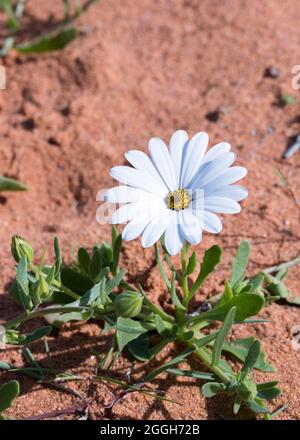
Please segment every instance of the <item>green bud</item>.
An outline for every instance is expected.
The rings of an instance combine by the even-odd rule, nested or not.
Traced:
[[[249,379],[245,379],[238,387],[238,394],[242,401],[243,400],[245,401],[250,400],[254,400],[257,394],[257,387],[255,383]]]
[[[126,318],[129,318],[137,316],[140,313],[143,301],[143,297],[140,293],[128,291],[122,293],[117,296],[114,303],[116,315]]]
[[[25,256],[28,263],[32,262],[34,254],[33,250],[29,243],[28,243],[21,237],[16,235],[12,237],[11,248],[11,252],[16,262],[19,262],[23,256]]]

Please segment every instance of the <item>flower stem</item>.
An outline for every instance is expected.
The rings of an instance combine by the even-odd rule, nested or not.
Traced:
[[[201,359],[205,366],[211,370],[214,373],[223,381],[226,383],[230,383],[231,381],[230,377],[229,377],[228,373],[224,372],[224,370],[218,366],[212,366],[211,361],[211,354],[210,352],[207,348],[203,347],[201,348],[195,348],[195,352],[200,359]],[[192,340],[188,345],[189,346],[196,347],[196,345],[195,345]]]
[[[188,278],[186,273],[187,267],[186,257],[188,249],[188,247],[187,243],[184,243],[184,244],[181,251],[181,258],[182,272],[181,285],[183,293],[183,304],[186,308],[187,307],[189,300],[190,294],[188,286]]]

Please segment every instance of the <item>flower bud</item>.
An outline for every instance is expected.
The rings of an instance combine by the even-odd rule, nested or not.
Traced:
[[[33,250],[29,243],[28,243],[21,237],[16,235],[12,237],[11,248],[11,252],[16,262],[19,262],[23,256],[25,256],[28,263],[32,262],[34,254]]]
[[[129,318],[137,316],[140,313],[143,301],[143,297],[140,293],[127,291],[122,293],[117,296],[114,303],[116,315],[126,318]]]

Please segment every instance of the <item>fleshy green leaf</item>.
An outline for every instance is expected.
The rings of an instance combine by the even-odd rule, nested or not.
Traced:
[[[186,377],[190,377],[195,379],[206,380],[215,380],[216,378],[215,374],[210,373],[200,372],[201,371],[186,370],[171,368],[165,370],[170,374],[177,376]]]
[[[19,388],[19,384],[17,381],[13,380],[1,386],[0,391],[0,413],[11,407],[12,404],[19,394],[20,389]]]
[[[114,240],[113,243],[113,257],[112,268],[112,272],[114,275],[117,271],[119,262],[119,258],[122,244],[122,237],[120,233]]]
[[[219,331],[215,340],[212,353],[212,366],[216,366],[218,363],[220,359],[221,354],[223,345],[228,334],[233,324],[235,317],[236,311],[236,307],[232,307],[229,311],[224,321],[223,325]]]
[[[227,391],[227,387],[226,385],[222,383],[212,382],[208,382],[201,387],[201,391],[204,397],[209,398],[210,398],[216,395],[217,394],[222,393]]]
[[[168,368],[181,362],[194,351],[194,347],[189,347],[180,354],[168,362],[154,370],[145,376],[142,381],[145,382],[150,381],[160,374],[162,372],[168,369]]]
[[[54,239],[54,243],[55,261],[55,276],[59,281],[60,279],[60,275],[62,264],[62,258],[59,243],[57,236]]]
[[[17,268],[16,280],[19,296],[20,299],[25,310],[31,310],[32,308],[32,302],[30,296],[28,280],[27,275],[27,260],[25,256],[23,256],[20,261]]]
[[[89,272],[91,276],[92,279],[95,279],[100,272],[102,268],[102,258],[100,249],[97,247],[96,246],[93,250],[93,252],[89,267]]]
[[[149,337],[147,333],[144,333],[139,336],[133,340],[128,343],[128,349],[133,356],[139,360],[143,362],[149,360],[150,358],[149,341]]]
[[[78,249],[78,253],[77,255],[78,261],[81,267],[87,275],[89,272],[89,267],[91,262],[91,258],[89,254],[85,248],[82,247]]]
[[[50,326],[44,326],[33,331],[25,336],[25,340],[22,343],[22,345],[26,345],[36,341],[44,337],[49,335],[51,333],[52,327]]]
[[[148,331],[137,321],[127,318],[118,317],[117,321],[114,327],[117,331],[116,334],[116,338],[119,350],[122,351],[127,344],[131,341],[137,338],[142,334]]]
[[[248,377],[250,373],[254,367],[259,357],[261,349],[260,342],[256,339],[251,346],[248,353],[241,371],[241,381]]]
[[[125,273],[125,271],[121,270],[123,271],[118,272],[113,278],[106,283],[106,287],[105,289],[107,294],[108,294],[119,285]]]
[[[256,315],[260,311],[264,304],[264,299],[260,295],[252,294],[240,294],[242,295],[235,296],[230,300],[223,304],[215,306],[213,309],[206,312],[204,312],[197,316],[190,318],[189,322],[194,324],[200,322],[204,320],[217,320],[224,321],[227,314],[232,307],[236,307],[236,316],[235,318],[237,322],[241,322],[250,316]]]
[[[253,411],[254,412],[258,414],[262,413],[263,414],[267,414],[269,413],[268,409],[264,407],[264,406],[260,404],[255,401],[246,401],[245,403],[247,407]]]
[[[234,260],[233,259],[232,271],[230,279],[230,284],[233,289],[235,289],[242,280],[244,279],[246,267],[247,267],[250,251],[249,241],[242,241],[238,249],[237,254]]]
[[[93,282],[87,277],[67,267],[64,267],[61,272],[61,278],[62,284],[74,292],[80,295],[82,295],[93,287]]]
[[[218,245],[214,245],[205,252],[203,260],[201,264],[200,272],[193,286],[190,291],[191,293],[191,297],[193,296],[208,276],[208,275],[214,271],[221,258],[222,250]]]
[[[14,179],[9,178],[2,176],[0,176],[0,192],[3,191],[23,191],[27,190],[27,187],[22,183]]]
[[[277,397],[281,394],[281,390],[279,388],[275,387],[267,389],[263,390],[262,390],[257,393],[257,397],[258,397],[263,400],[271,400]]]
[[[63,49],[66,46],[73,40],[77,37],[78,31],[74,28],[67,29],[63,29],[58,32],[51,34],[44,35],[33,41],[31,41],[15,47],[16,50],[23,53],[40,53],[59,50]]]
[[[254,343],[255,339],[254,337],[247,337],[249,338],[239,339],[229,342],[225,342],[223,346],[223,351],[226,351],[234,356],[241,361],[244,362],[253,343]],[[259,370],[267,372],[273,372],[275,371],[274,367],[270,364],[266,362],[265,357],[265,352],[261,351],[255,364],[254,367]]]
[[[197,257],[195,251],[194,251],[190,257],[188,263],[186,273],[187,275],[191,275],[194,271],[196,267],[197,261]]]

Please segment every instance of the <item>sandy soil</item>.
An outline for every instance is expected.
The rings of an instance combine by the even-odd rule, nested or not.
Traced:
[[[280,159],[289,139],[300,131],[299,104],[283,107],[278,105],[278,96],[287,92],[299,100],[300,92],[291,88],[291,67],[299,63],[300,11],[297,0],[238,0],[234,1],[220,0],[141,0],[101,1],[79,20],[84,33],[62,53],[26,57],[12,54],[4,61],[7,71],[7,90],[0,90],[0,172],[28,183],[29,192],[0,195],[1,241],[0,315],[2,323],[20,311],[7,294],[14,272],[10,251],[10,237],[16,233],[28,238],[41,253],[44,244],[50,247],[55,233],[59,237],[67,260],[80,243],[89,246],[108,238],[111,228],[97,224],[95,217],[97,207],[96,192],[113,184],[108,173],[110,167],[124,162],[123,152],[133,147],[145,150],[150,136],[160,136],[167,141],[176,128],[185,128],[192,134],[202,129],[209,133],[211,145],[223,140],[229,141],[238,155],[240,164],[247,166],[249,174],[245,182],[251,192],[239,216],[226,216],[223,233],[216,237],[207,235],[197,250],[200,257],[206,247],[216,242],[224,246],[223,264],[216,275],[197,296],[198,301],[215,291],[224,280],[234,251],[241,239],[249,239],[252,246],[249,274],[300,254],[299,212],[281,185],[273,167],[280,167],[297,193],[300,186],[299,153],[287,161]],[[95,384],[88,380],[70,384],[92,402],[92,408],[97,418],[105,417],[143,419],[216,419],[233,417],[226,398],[204,399],[195,383],[185,379],[177,380],[161,376],[153,385],[167,391],[165,396],[182,404],[164,403],[135,393],[116,405],[110,415],[105,414],[103,405],[111,400],[113,387],[102,382]],[[289,401],[289,408],[279,416],[284,419],[299,419],[300,383],[299,352],[291,348],[293,328],[300,323],[299,308],[276,304],[263,310],[260,316],[269,318],[269,324],[235,328],[235,335],[255,335],[261,339],[269,360],[277,367],[278,372],[267,377],[280,379],[283,394],[271,406],[275,408]],[[59,338],[52,337],[49,342],[57,367],[70,368],[87,376],[96,361],[90,356],[93,348],[101,352],[108,346],[110,336],[104,336],[96,323],[65,328]],[[19,418],[76,405],[78,398],[19,376],[22,392],[10,414]],[[139,276],[149,294],[163,302],[168,298],[153,264],[153,250],[144,252],[137,241],[125,245],[121,262],[132,277]],[[42,27],[49,19],[50,7],[40,0],[28,0],[32,19]],[[114,370],[122,379],[134,366],[134,375],[139,376],[143,371],[141,365],[132,363],[131,358],[121,357]],[[299,296],[299,267],[289,273],[288,286]],[[0,356],[20,366],[23,362],[19,350],[8,350]],[[265,77],[264,72],[269,65],[280,70],[277,78]],[[44,359],[43,348],[38,343],[31,348],[38,358]],[[53,21],[59,16],[61,1],[51,1],[51,10],[57,11]],[[159,359],[171,355],[167,348]],[[250,414],[244,411],[239,417],[250,418]],[[2,373],[0,381],[8,380]]]

